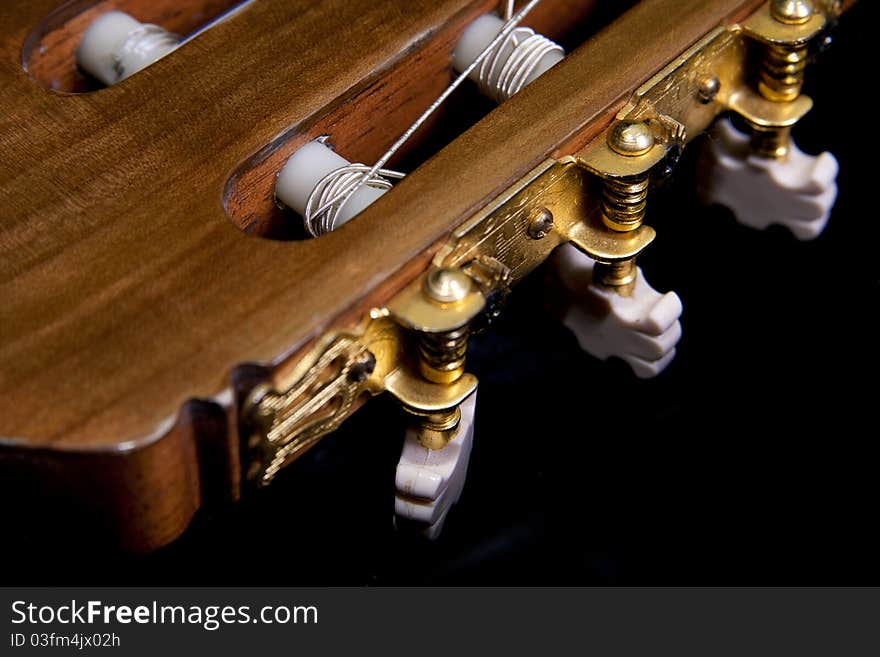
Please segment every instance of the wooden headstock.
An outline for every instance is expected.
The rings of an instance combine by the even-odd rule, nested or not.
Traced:
[[[460,33],[473,19],[497,7],[489,0],[449,0],[253,2],[146,69],[109,88],[100,88],[75,68],[75,46],[91,20],[113,7],[185,35],[221,14],[234,4],[217,0],[67,2],[37,0],[0,15],[0,117],[0,197],[3,209],[0,242],[0,470],[5,486],[64,509],[59,516],[101,527],[108,540],[134,550],[151,550],[178,537],[202,504],[239,497],[249,462],[240,418],[255,388],[298,379],[315,347],[333,333],[358,331],[372,309],[387,307],[421,277],[453,233],[548,160],[580,156],[607,128],[639,87],[718,27],[748,18],[762,0],[642,1],[599,33],[582,38],[596,9],[592,0],[546,0],[526,21],[537,30],[578,45],[563,62],[495,110],[476,96],[463,94],[434,118],[398,159],[411,173],[389,193],[341,229],[310,241],[273,196],[274,175],[300,145],[326,134],[349,159],[371,163],[451,80],[450,54]],[[364,400],[359,394],[345,410],[351,412]]]

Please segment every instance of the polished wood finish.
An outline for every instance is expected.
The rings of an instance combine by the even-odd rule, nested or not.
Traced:
[[[232,221],[245,232],[275,239],[302,239],[306,237],[301,221],[279,206],[274,196],[275,176],[288,158],[302,145],[321,136],[327,136],[336,151],[353,162],[375,162],[397,138],[452,81],[453,71],[450,64],[452,52],[463,29],[477,17],[492,10],[497,3],[491,0],[475,3],[436,30],[413,52],[395,62],[389,71],[372,81],[353,96],[326,107],[322,113],[295,125],[241,165],[228,182],[223,203]],[[482,97],[474,85],[468,84],[439,109],[396,155],[388,165],[393,168],[404,158],[408,170],[433,154],[431,146],[437,143],[437,134],[460,133],[494,107],[494,103]],[[589,34],[584,23],[596,4],[595,0],[544,0],[522,23],[551,38],[583,43]],[[571,34],[577,28],[580,34]]]
[[[111,89],[78,95],[53,94],[21,69],[21,47],[29,32],[54,8],[53,0],[35,0],[0,16],[0,78],[4,86],[0,107],[0,411],[0,471],[3,482],[54,499],[65,496],[127,549],[151,549],[178,536],[203,502],[238,495],[239,465],[234,400],[256,381],[289,367],[313,337],[329,326],[352,324],[365,309],[383,302],[424,267],[437,243],[454,227],[547,156],[573,152],[603,129],[631,91],[717,24],[747,15],[761,0],[645,1],[558,66],[444,148],[355,221],[319,240],[284,242],[247,236],[225,216],[222,195],[231,176],[281,135],[315,123],[328,106],[341,106],[431,40],[439,25],[459,24],[475,3],[464,0],[315,0],[292,3],[254,2],[237,17],[210,30],[160,62]],[[315,46],[331,35],[348,50]]]

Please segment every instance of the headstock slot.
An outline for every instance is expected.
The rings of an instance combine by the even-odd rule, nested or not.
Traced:
[[[79,71],[74,53],[86,29],[99,16],[113,10],[125,12],[143,22],[156,24],[182,37],[190,35],[237,6],[245,4],[240,0],[124,0],[69,0],[48,15],[36,25],[27,37],[22,52],[22,67],[33,79],[48,89],[69,93],[84,93],[102,89],[102,84]]]
[[[451,54],[463,30],[476,18],[497,8],[498,2],[474,2],[468,9],[434,31],[415,50],[404,53],[347,96],[331,100],[320,115],[290,129],[240,165],[227,182],[223,202],[228,216],[235,226],[247,234],[278,240],[297,240],[307,238],[296,212],[278,206],[274,193],[275,176],[290,156],[303,145],[326,134],[334,150],[353,162],[373,163],[442,91],[452,81]],[[390,162],[389,167],[411,172],[494,109],[495,103],[483,97],[471,82],[460,87]],[[613,8],[597,6],[596,0],[545,0],[522,23],[559,42],[570,52],[628,8],[633,2],[617,2]]]

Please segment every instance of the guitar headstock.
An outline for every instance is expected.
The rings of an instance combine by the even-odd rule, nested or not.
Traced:
[[[540,268],[566,300],[560,314],[585,351],[600,359],[619,358],[640,378],[656,377],[671,363],[682,335],[680,297],[651,287],[652,269],[636,263],[662,230],[653,228],[650,191],[667,179],[693,141],[709,130],[700,186],[705,202],[727,204],[745,226],[786,225],[800,239],[816,237],[827,221],[836,193],[837,164],[830,155],[808,157],[791,142],[791,130],[813,105],[800,88],[811,48],[845,7],[835,2],[718,0],[684,3],[648,0],[608,10],[591,0],[544,0],[513,5],[486,1],[236,3],[229,1],[55,3],[45,0],[3,16],[6,87],[0,194],[8,213],[0,232],[4,340],[0,464],[28,487],[45,487],[43,497],[73,499],[90,523],[106,526],[115,541],[135,550],[153,549],[179,536],[199,507],[268,484],[374,395],[395,398],[410,421],[396,483],[398,514],[435,535],[460,491],[474,434],[477,379],[467,368],[470,335],[489,327],[519,283]],[[427,113],[453,83],[456,92]]]

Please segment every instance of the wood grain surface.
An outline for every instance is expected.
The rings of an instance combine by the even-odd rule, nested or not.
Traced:
[[[0,466],[5,484],[52,501],[63,495],[124,547],[149,550],[174,538],[207,498],[237,496],[239,470],[234,412],[235,391],[295,360],[298,350],[321,331],[383,301],[418,271],[442,236],[544,158],[572,152],[599,132],[633,89],[717,24],[746,15],[760,0],[646,0],[529,87],[468,130],[350,224],[318,240],[281,242],[244,234],[224,212],[223,194],[230,177],[266,146],[316,121],[328,107],[344,103],[408,58],[441,27],[490,4],[456,0],[316,0],[287,3],[256,0],[241,13],[115,87],[85,94],[59,94],[26,75],[21,66],[24,39],[58,4],[52,0],[36,0],[0,13],[0,208]]]
[[[37,22],[26,39],[22,51],[22,65],[31,77],[50,89],[66,92],[77,93],[101,89],[101,84],[80,72],[75,63],[75,52],[83,34],[93,20],[107,12],[114,10],[128,13],[141,22],[155,24],[175,34],[186,36],[239,3],[239,0],[145,0],[75,0],[61,5]]]
[[[302,223],[293,213],[280,207],[274,195],[275,177],[288,158],[303,144],[325,135],[333,149],[351,162],[374,163],[452,81],[451,55],[459,36],[467,25],[492,7],[492,2],[477,2],[446,24],[438,26],[416,49],[354,95],[329,105],[312,120],[305,120],[277,138],[239,167],[227,183],[223,204],[231,220],[245,232],[275,239],[304,239]],[[482,97],[474,84],[466,84],[429,119],[395,156],[389,165],[393,168],[403,159],[408,171],[435,153],[432,148],[442,136],[462,132],[495,105]],[[590,25],[585,19],[593,15],[595,0],[544,0],[527,17],[524,24],[553,39],[565,39],[579,45],[588,39]],[[580,34],[571,34],[578,26]]]

